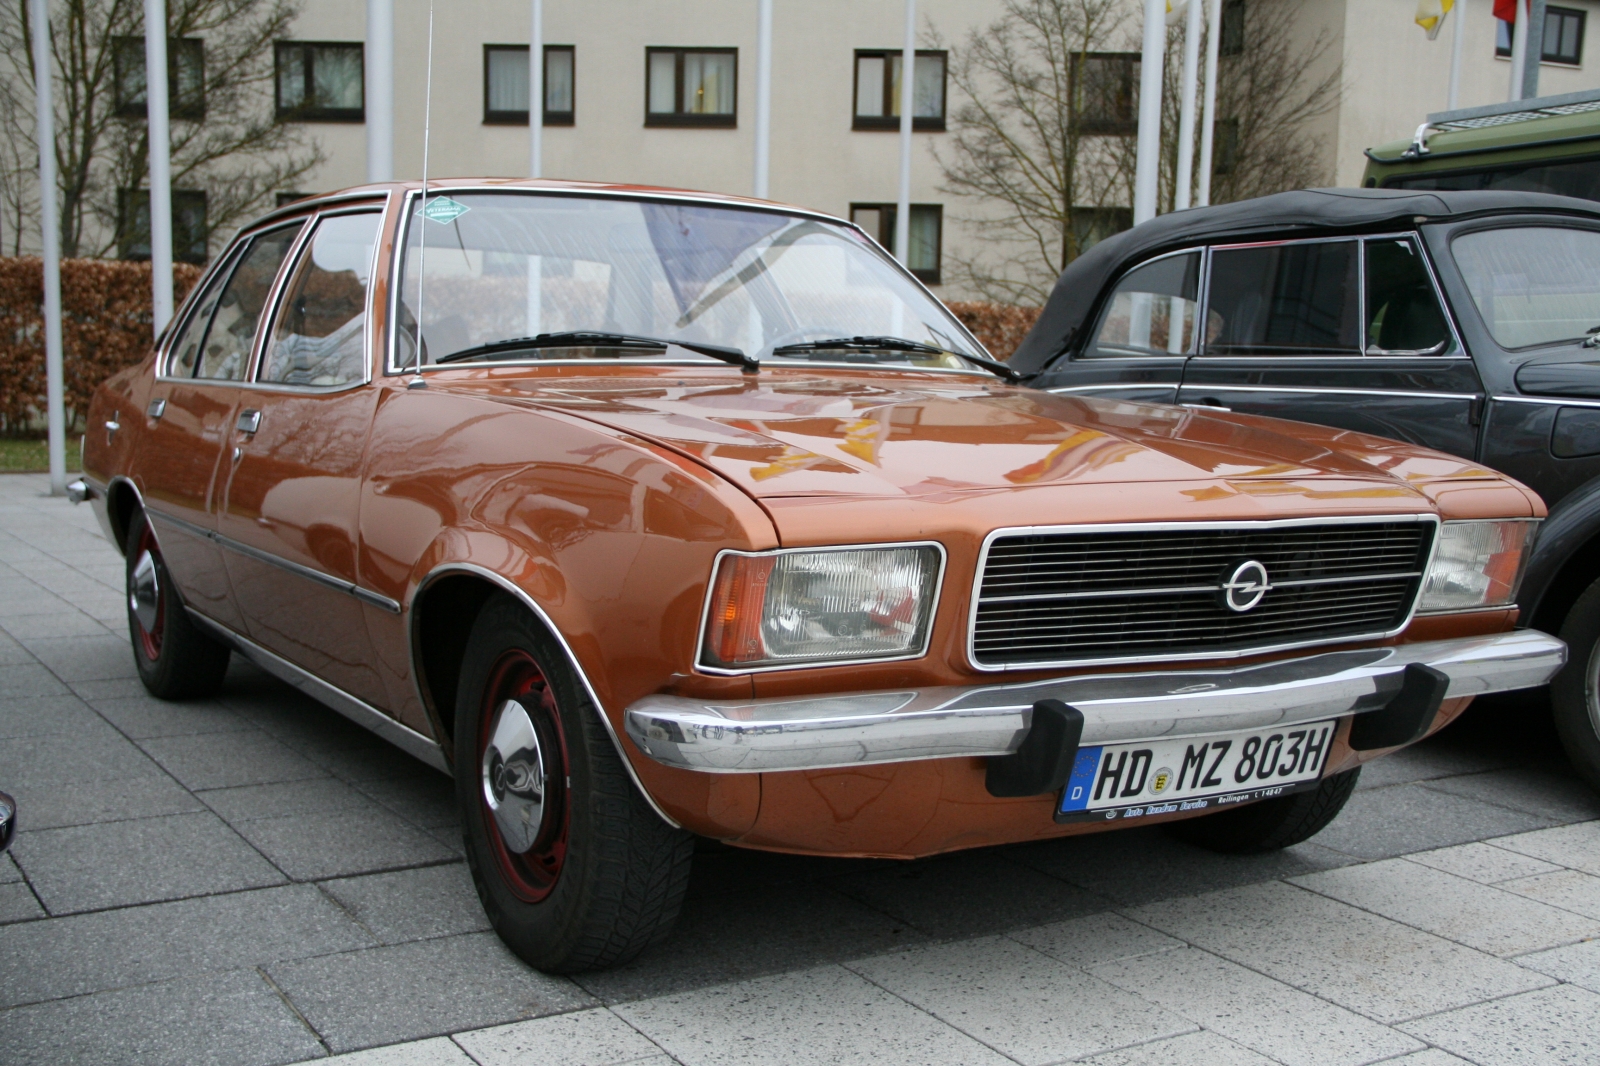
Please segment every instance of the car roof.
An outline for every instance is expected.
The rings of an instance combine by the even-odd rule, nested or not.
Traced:
[[[1069,345],[1108,281],[1153,255],[1197,244],[1275,238],[1297,238],[1413,227],[1422,222],[1454,220],[1487,214],[1537,212],[1574,215],[1600,220],[1600,203],[1542,193],[1499,191],[1422,191],[1379,189],[1332,188],[1294,191],[1221,205],[1170,212],[1098,243],[1068,265],[1054,287],[1038,319],[1009,362],[1023,374],[1037,372]]]

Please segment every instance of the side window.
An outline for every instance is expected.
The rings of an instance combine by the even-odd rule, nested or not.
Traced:
[[[1441,354],[1450,346],[1450,332],[1416,243],[1409,239],[1379,239],[1365,241],[1366,309],[1366,341],[1368,354],[1409,353]]]
[[[1105,356],[1188,354],[1194,349],[1198,283],[1201,257],[1199,251],[1161,258],[1130,271],[1117,285],[1087,354]]]
[[[196,377],[218,380],[242,380],[246,373],[258,324],[278,272],[301,228],[301,222],[261,233],[254,238],[223,290],[204,342]]]
[[[199,295],[195,309],[172,344],[165,372],[167,377],[184,378],[193,377],[204,338],[220,294],[232,268],[231,262],[218,272],[211,280],[204,292]]]
[[[280,308],[258,380],[288,385],[335,386],[361,381],[365,376],[367,353],[364,343],[365,314],[373,253],[381,219],[380,213],[372,212],[322,218],[297,263]]]
[[[1333,352],[1359,354],[1358,241],[1293,243],[1215,249],[1212,254],[1206,336],[1207,354],[1267,356],[1289,354]]]

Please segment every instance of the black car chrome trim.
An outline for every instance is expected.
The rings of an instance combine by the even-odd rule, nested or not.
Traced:
[[[457,562],[441,564],[430,571],[418,584],[409,599],[413,606],[422,592],[437,579],[452,573],[471,574],[497,585],[516,598],[537,616],[559,645],[584,688],[633,785],[657,815],[670,826],[681,829],[680,824],[664,811],[640,779],[593,685],[567,640],[545,610],[527,593],[511,581],[492,571],[472,563]],[[417,644],[419,637],[415,624],[415,611],[411,611],[408,626],[410,633],[410,665],[412,680],[422,707],[433,717],[436,713],[422,688]]]
[[[261,562],[277,567],[323,586],[352,596],[360,601],[394,614],[401,613],[401,606],[398,602],[345,580],[238,541],[214,531],[157,510],[147,510],[147,514],[196,536],[213,541],[220,546]]]
[[[233,630],[188,607],[187,614],[200,626],[266,671],[428,765],[447,774],[452,772],[439,744],[357,697],[325,681],[299,666],[270,651]]]
[[[1349,395],[1473,400],[1482,399],[1481,394],[1471,394],[1401,390],[1366,389],[1308,386],[1304,387],[1288,386],[1266,386],[1218,383],[1188,385],[1190,389],[1223,392],[1233,391],[1277,393]]]
[[[1057,659],[988,665],[980,662],[976,652],[977,616],[982,600],[981,593],[991,547],[999,537],[1072,533],[1103,533],[1177,531],[1248,530],[1393,522],[1431,523],[1434,527],[1426,564],[1421,571],[1424,582],[1438,548],[1441,520],[1437,514],[1402,513],[1265,520],[1088,524],[1006,527],[990,531],[984,539],[977,562],[968,607],[965,649],[968,665],[982,673],[1000,673],[1070,666],[1083,666],[1137,662],[1195,661],[1239,658],[1296,649],[1390,638],[1404,631],[1416,614],[1421,597],[1421,581],[1403,620],[1391,630],[1213,651],[1187,651],[1169,654],[1134,654],[1121,656]]]
[[[1558,406],[1600,407],[1600,400],[1594,399],[1495,395],[1490,398],[1496,402],[1519,403],[1539,405]]]

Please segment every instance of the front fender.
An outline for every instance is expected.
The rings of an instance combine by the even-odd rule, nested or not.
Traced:
[[[1600,477],[1595,477],[1569,493],[1553,508],[1541,526],[1525,573],[1518,601],[1522,609],[1519,624],[1556,632],[1571,605],[1600,573],[1600,552],[1583,550],[1600,539]]]

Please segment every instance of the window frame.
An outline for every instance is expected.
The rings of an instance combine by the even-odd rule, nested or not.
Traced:
[[[542,126],[575,126],[576,78],[575,45],[547,44],[543,46],[545,61],[541,67],[545,83],[540,99]],[[494,110],[490,108],[490,53],[495,52],[521,52],[525,66],[530,60],[530,45],[484,43],[483,48],[483,125],[529,125],[529,111],[513,110]],[[573,76],[572,96],[574,109],[562,112],[550,111],[546,105],[549,92],[549,57],[554,52],[566,52],[571,56]]]
[[[117,192],[117,215],[116,236],[119,261],[149,261],[149,254],[136,258],[129,253],[134,234],[130,231],[138,210],[138,199],[143,198],[148,226],[152,190],[147,187],[119,188]],[[208,216],[209,206],[207,193],[205,189],[175,188],[171,190],[174,208],[181,199],[187,199],[192,203],[197,198],[201,206],[202,230],[198,240],[199,254],[190,254],[191,248],[173,248],[173,261],[203,266],[209,258],[209,241],[211,235]],[[147,228],[145,236],[148,243],[150,236]]]
[[[912,211],[932,209],[937,213],[938,229],[935,245],[935,266],[932,270],[901,265],[905,269],[926,286],[942,285],[943,217],[943,203],[911,203],[910,207]],[[894,250],[883,243],[882,236],[882,219],[885,214],[898,211],[898,204],[893,202],[852,202],[849,206],[848,222],[859,230],[866,232],[854,219],[856,210],[876,210],[880,212],[880,232],[867,234],[894,259]]]
[[[189,121],[203,121],[206,111],[206,85],[204,39],[197,37],[169,37],[167,49],[168,61],[168,118]],[[118,35],[113,38],[113,114],[121,118],[148,119],[147,102],[131,102],[123,98],[125,78],[132,72],[125,67],[125,56],[136,47],[141,67],[144,61],[144,35]],[[187,101],[178,89],[180,54],[192,51],[198,58],[199,87],[195,97]]]
[[[1092,136],[1133,136],[1137,134],[1138,115],[1135,97],[1139,80],[1137,65],[1143,60],[1139,52],[1090,51],[1071,54],[1068,77],[1069,120],[1073,122],[1079,135]],[[1128,115],[1125,121],[1095,122],[1091,126],[1084,123],[1082,109],[1078,106],[1080,66],[1090,60],[1121,60],[1127,64],[1129,77]]]
[[[1183,361],[1204,353],[1205,330],[1197,326],[1194,352],[1163,352],[1151,349],[1150,354],[1119,353],[1102,355],[1092,354],[1092,349],[1111,307],[1115,290],[1125,278],[1137,270],[1165,259],[1201,253],[1197,284],[1196,323],[1205,323],[1209,308],[1210,246],[1192,246],[1167,252],[1139,261],[1118,274],[1115,281],[1106,284],[1098,298],[1098,305],[1093,320],[1093,328],[1086,332],[1081,347],[1071,358],[1092,362],[1108,360],[1159,362]]]
[[[1584,39],[1587,28],[1587,10],[1581,9],[1547,5],[1545,15],[1545,26],[1541,28],[1540,51],[1540,64],[1548,63],[1570,67],[1582,67]],[[1559,18],[1574,17],[1578,24],[1576,59],[1569,59],[1546,52],[1543,46],[1552,16]],[[1515,31],[1503,20],[1497,20],[1494,57],[1507,59],[1511,58]],[[1505,45],[1501,45],[1499,36],[1504,31],[1509,39]],[[1558,49],[1560,36],[1558,32]]]
[[[648,128],[737,128],[739,97],[739,49],[735,46],[646,46],[644,65],[644,126]],[[733,56],[733,99],[731,111],[727,113],[701,114],[684,112],[684,60],[689,53],[729,55]],[[672,54],[675,58],[674,112],[651,112],[650,107],[650,69],[652,57],[657,54]]]
[[[331,123],[365,123],[365,41],[296,40],[274,40],[273,65],[274,113],[275,121]],[[321,48],[356,49],[360,57],[362,100],[360,108],[338,108],[316,107],[305,103],[287,108],[282,100],[281,57],[290,50],[303,50],[307,59]],[[305,98],[310,98],[314,76],[314,62],[303,62]]]
[[[892,98],[892,56],[903,56],[903,49],[858,49],[854,50],[852,58],[852,76],[851,129],[857,131],[899,131],[901,118],[897,115],[865,116],[859,114],[861,58],[882,58],[884,62],[883,85],[883,97],[886,108]],[[914,132],[945,132],[948,110],[948,51],[943,49],[915,49],[915,59],[937,56],[942,60],[940,110],[939,116],[920,117],[913,115],[912,127]],[[911,97],[915,100],[915,71],[913,71]]]

